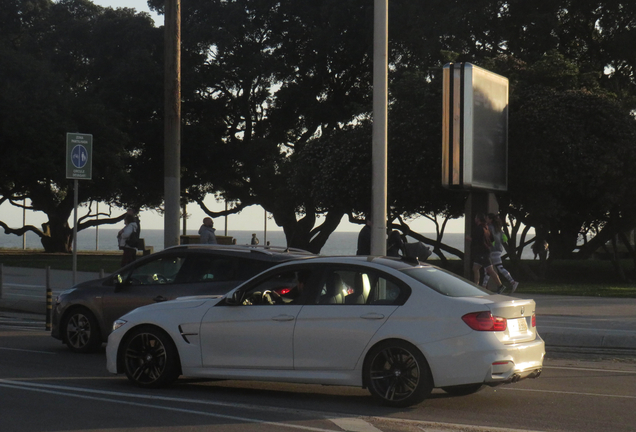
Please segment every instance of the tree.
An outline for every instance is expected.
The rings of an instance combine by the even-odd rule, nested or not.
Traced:
[[[185,168],[182,184],[188,190],[188,198],[200,202],[206,194],[217,194],[227,201],[237,203],[237,208],[257,203],[273,214],[276,223],[283,227],[290,246],[319,250],[319,244],[311,244],[316,216],[334,210],[340,217],[328,216],[330,223],[319,228],[327,234],[334,230],[344,212],[340,209],[315,209],[313,202],[293,199],[298,198],[288,186],[295,154],[301,153],[309,140],[342,127],[365,111],[369,99],[371,30],[372,22],[368,3],[360,0],[337,1],[327,0],[307,3],[267,0],[243,0],[234,2],[194,0],[184,4],[183,16],[184,72],[184,139],[182,161]]]
[[[636,184],[636,179],[628,173],[636,160],[636,122],[615,97],[600,90],[591,91],[581,86],[577,69],[558,55],[551,55],[536,63],[523,72],[525,80],[517,83],[512,103],[510,122],[510,164],[515,168],[510,171],[510,212],[526,225],[544,229],[550,246],[550,255],[553,259],[571,257],[586,227],[614,226],[608,231],[610,237],[601,236],[607,240],[618,230],[636,226],[630,204],[632,191]],[[560,75],[550,77],[554,72]]]
[[[131,168],[136,159],[144,158],[144,143],[161,135],[161,120],[156,106],[161,106],[161,33],[155,29],[149,16],[124,9],[104,9],[84,0],[71,0],[54,3],[46,1],[14,3],[6,0],[7,6],[2,19],[12,24],[1,33],[0,48],[4,64],[0,78],[0,141],[0,201],[20,206],[24,198],[31,201],[31,210],[44,212],[48,217],[47,227],[42,229],[31,226],[14,229],[1,222],[7,234],[21,234],[29,230],[40,236],[46,252],[69,252],[71,247],[71,228],[68,223],[73,207],[72,182],[65,178],[65,135],[68,131],[94,134],[93,180],[80,182],[79,203],[104,202],[115,205],[161,203],[161,198],[154,188],[140,188],[134,179],[142,173]],[[79,224],[78,230],[99,224],[118,222],[124,216],[103,218],[96,222],[93,215]]]

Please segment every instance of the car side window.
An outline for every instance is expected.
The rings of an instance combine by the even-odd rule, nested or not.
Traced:
[[[399,305],[403,304],[410,293],[410,290],[404,286],[393,281],[382,277],[376,277],[372,282],[372,286],[369,298],[367,303],[373,305]]]
[[[183,256],[165,256],[158,259],[147,262],[134,268],[127,274],[121,275],[123,281],[135,285],[146,285],[167,284],[174,283],[181,268],[185,260]]]
[[[240,269],[240,274],[236,274],[236,280],[247,280],[277,264],[276,262],[271,262],[256,260],[254,259],[238,258],[236,262],[238,263],[238,269]]]
[[[236,264],[235,259],[231,257],[204,255],[190,255],[186,263],[176,279],[178,283],[216,282],[222,282],[234,280],[234,276]]]
[[[326,272],[321,284],[321,287],[314,299],[313,304],[345,304],[345,299],[354,292],[355,278],[356,280],[357,273],[353,271],[343,270],[330,270]]]
[[[303,303],[310,283],[311,273],[309,270],[301,270],[297,271],[287,271],[275,274],[264,280],[256,284],[242,295],[242,305],[276,305],[299,304]]]
[[[311,304],[328,305],[387,305],[402,304],[409,293],[408,289],[397,283],[365,269],[333,269],[326,272],[317,295]]]

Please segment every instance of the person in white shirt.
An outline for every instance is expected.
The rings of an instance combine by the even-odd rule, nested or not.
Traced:
[[[217,244],[217,240],[215,234],[215,228],[213,228],[213,221],[210,217],[206,217],[203,219],[203,223],[198,232],[200,236],[199,244]]]
[[[133,215],[127,213],[124,219],[125,227],[121,230],[119,232],[117,236],[118,240],[119,249],[123,251],[121,265],[122,267],[136,260],[136,254],[137,246],[130,244],[131,239],[136,236],[132,233],[136,233],[138,239],[139,227]]]

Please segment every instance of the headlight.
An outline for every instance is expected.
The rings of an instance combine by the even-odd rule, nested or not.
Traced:
[[[127,323],[127,321],[120,319],[118,319],[114,321],[112,331],[116,331],[117,329],[121,327]]]

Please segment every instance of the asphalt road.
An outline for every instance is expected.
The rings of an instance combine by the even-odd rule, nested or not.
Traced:
[[[562,351],[548,352],[544,372],[538,379],[525,381],[512,385],[486,389],[476,394],[463,397],[451,397],[437,390],[424,402],[408,409],[389,409],[376,405],[366,390],[356,388],[264,383],[260,382],[181,380],[174,387],[153,391],[139,389],[128,382],[125,377],[109,375],[105,368],[104,352],[87,355],[73,354],[41,329],[41,323],[6,318],[0,321],[0,430],[4,432],[104,430],[149,431],[227,431],[231,432],[310,431],[390,432],[407,431],[577,431],[634,431],[636,423],[636,357],[616,357],[600,350],[592,354],[572,354]]]

